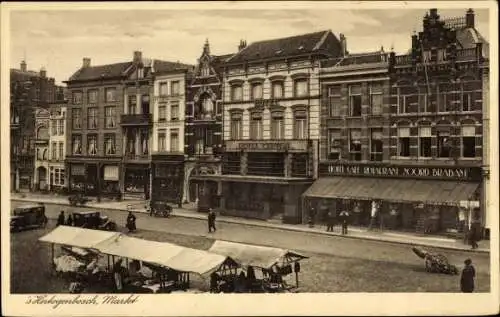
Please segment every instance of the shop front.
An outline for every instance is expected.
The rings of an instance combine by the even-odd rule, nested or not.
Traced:
[[[153,154],[151,163],[152,179],[151,193],[150,197],[152,202],[165,202],[175,204],[182,208],[182,203],[184,184],[184,155],[173,155]]]
[[[304,206],[309,210],[314,206],[316,221],[326,220],[326,216],[330,210],[337,215],[343,210],[349,211],[351,224],[370,228],[439,234],[444,233],[459,233],[463,231],[461,212],[461,207],[464,201],[479,204],[481,185],[481,169],[477,167],[427,167],[391,165],[320,163],[319,173],[320,177],[304,194]]]
[[[120,188],[120,183],[119,179],[120,171],[120,166],[117,164],[106,164],[101,166],[101,196],[119,200],[122,198]]]
[[[150,182],[150,171],[149,164],[125,164],[124,179],[124,196],[132,198],[149,199],[150,192],[149,188]]]

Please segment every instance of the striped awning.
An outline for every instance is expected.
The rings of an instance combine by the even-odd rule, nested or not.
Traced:
[[[399,179],[377,178],[349,177],[325,177],[315,181],[303,195],[304,197],[354,199],[365,200],[376,199],[396,202],[413,203],[418,202],[443,205],[458,205],[460,201],[468,200],[472,198],[480,183],[468,182],[429,180]]]

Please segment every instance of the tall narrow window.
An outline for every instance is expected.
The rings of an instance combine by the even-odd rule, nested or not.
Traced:
[[[166,134],[165,130],[159,130],[158,133],[158,151],[162,152],[166,151]]]
[[[98,121],[97,108],[89,108],[87,109],[88,113],[87,119],[88,121],[88,129],[97,129],[98,125]]]
[[[87,137],[88,151],[88,155],[94,156],[97,155],[98,150],[97,139],[97,135],[88,135]]]
[[[105,145],[104,143],[105,149],[105,154],[108,155],[112,155],[116,154],[115,138],[115,134],[105,134],[104,139],[105,137]]]
[[[271,113],[271,139],[282,139],[284,136],[284,121],[283,112],[279,111],[276,111]]]
[[[284,85],[282,81],[273,81],[272,84],[272,98],[279,99],[277,98],[282,98],[284,95]]]
[[[341,114],[341,106],[342,108],[341,99],[341,86],[339,85],[334,85],[336,86],[332,86],[328,87],[328,99],[329,113],[330,117],[339,117]]]
[[[127,143],[126,154],[131,155],[133,155],[132,156],[136,154],[136,140],[137,136],[136,135],[137,131],[135,129],[131,129],[127,134]]]
[[[56,142],[52,142],[51,146],[52,150],[51,153],[52,151],[52,160],[56,160],[58,159],[57,154],[57,144]]]
[[[350,130],[349,139],[349,147],[350,159],[354,161],[361,161],[361,130],[359,129],[352,129]]]
[[[72,125],[73,129],[81,129],[81,109],[72,109]]]
[[[362,111],[361,98],[361,86],[359,85],[353,85],[349,86],[349,102],[350,116],[357,117],[361,116]]]
[[[425,113],[429,111],[428,108],[428,101],[427,88],[425,87],[421,87],[419,90],[418,101],[419,107],[418,105],[419,111],[418,109],[419,113]]]
[[[56,120],[58,127],[58,135],[64,135],[64,119],[58,119],[60,120]]]
[[[141,154],[144,155],[148,155],[149,153],[149,134],[148,130],[144,129],[141,129],[140,134],[140,140]]]
[[[397,101],[398,99],[398,113],[400,114],[404,114],[409,112],[409,102],[408,95],[404,94],[404,89],[400,87],[399,89],[398,87],[398,96]]]
[[[81,135],[73,135],[72,138],[72,153],[75,155],[81,155],[82,153],[82,139]]]
[[[158,106],[158,120],[159,122],[163,122],[166,121],[166,105],[163,104]]]
[[[171,84],[171,95],[174,96],[178,96],[180,93],[180,82],[178,81],[172,81]]]
[[[83,93],[79,91],[75,92],[73,92],[72,97],[73,104],[80,104],[82,103],[82,99]]]
[[[94,89],[90,90],[89,90],[87,94],[88,94],[88,103],[91,104],[96,104],[97,102],[98,90]]]
[[[370,89],[370,98],[371,114],[374,115],[382,115],[383,99],[383,87],[381,83],[372,83]]]
[[[116,127],[115,116],[115,107],[105,107],[105,127],[108,128],[114,128]]]
[[[211,119],[213,117],[214,109],[214,103],[211,98],[210,95],[206,94],[203,96],[202,103],[202,110],[203,118],[207,119]]]
[[[133,115],[137,113],[137,96],[135,95],[129,95],[128,98],[128,114]]]
[[[179,134],[178,129],[172,129],[170,135],[170,151],[173,152],[178,152],[179,150]]]
[[[462,157],[467,158],[472,158],[476,157],[476,143],[475,126],[463,126],[461,130],[462,144]]]
[[[450,93],[450,92],[453,88],[451,84],[447,83],[441,83],[443,84],[439,84],[438,89],[439,87],[438,96],[438,112],[448,112],[453,111],[453,107],[454,93]]]
[[[164,96],[168,95],[168,84],[167,82],[163,82],[159,84],[159,90],[160,96]]]
[[[141,100],[141,113],[144,114],[149,114],[150,112],[150,98],[149,94],[144,94],[146,95],[142,95]]]
[[[403,128],[399,128],[398,131],[398,152],[400,157],[409,157],[410,155],[410,129],[405,127]]]
[[[117,95],[116,88],[108,88],[104,91],[106,91],[106,102],[113,102],[117,101]]]
[[[257,140],[262,139],[263,128],[262,119],[262,114],[257,112],[253,113],[251,113],[250,132],[250,138],[253,140]]]
[[[204,63],[201,68],[201,76],[205,77],[210,75],[210,69],[208,64],[206,63]]]
[[[253,100],[258,100],[263,98],[263,87],[262,83],[253,83],[251,87],[252,99]]]
[[[437,134],[437,147],[438,157],[443,158],[449,158],[451,155],[451,150],[452,146],[450,138],[450,132],[440,131]]]
[[[177,103],[172,103],[171,106],[171,119],[172,121],[176,121],[179,120],[179,104]]]
[[[429,127],[420,127],[419,130],[419,153],[420,157],[424,157],[425,158],[431,157],[431,128]]]
[[[340,159],[341,155],[342,142],[341,137],[341,130],[337,129],[329,129],[328,132],[328,159],[331,160],[336,160]]]
[[[473,83],[469,82],[463,82],[461,86],[461,101],[460,99],[461,106],[461,110],[464,112],[472,111],[474,110],[473,103],[473,96],[475,88]]]
[[[52,125],[52,130],[51,128],[52,134],[53,136],[58,135],[58,131],[57,130],[58,126],[57,124],[57,120],[53,120],[51,121]]]
[[[370,148],[370,160],[373,161],[382,161],[383,159],[383,131],[380,127],[376,129],[372,129],[371,133]]]
[[[59,154],[59,158],[60,160],[64,160],[65,155],[64,154],[64,144],[63,142],[59,142],[58,146]]]
[[[234,101],[241,101],[243,98],[243,88],[241,84],[235,84],[231,86],[231,100]]]
[[[240,113],[235,113],[231,115],[231,119],[230,134],[231,139],[236,140],[241,139],[242,127],[242,114]]]
[[[298,79],[294,80],[294,93],[295,97],[304,97],[308,95],[308,80],[305,78],[301,79]]]
[[[307,137],[307,112],[304,110],[299,110],[294,112],[294,139],[306,139]]]

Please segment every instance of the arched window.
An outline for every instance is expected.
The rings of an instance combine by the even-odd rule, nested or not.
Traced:
[[[260,112],[252,112],[251,114],[250,127],[250,138],[253,140],[257,140],[262,139],[263,135],[263,130],[262,113]]]
[[[294,113],[294,139],[306,139],[308,134],[307,125],[307,112],[304,108],[300,110],[296,110]]]
[[[209,119],[212,118],[214,111],[214,104],[212,99],[210,95],[208,94],[204,94],[201,99],[202,110],[203,116],[205,119]]]

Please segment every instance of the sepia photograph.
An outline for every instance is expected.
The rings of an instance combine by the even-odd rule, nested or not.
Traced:
[[[1,100],[2,306],[4,315],[142,315],[161,316],[397,314],[495,314],[499,310],[498,98],[498,9],[494,1],[426,1],[174,2],[2,3],[2,81]]]

